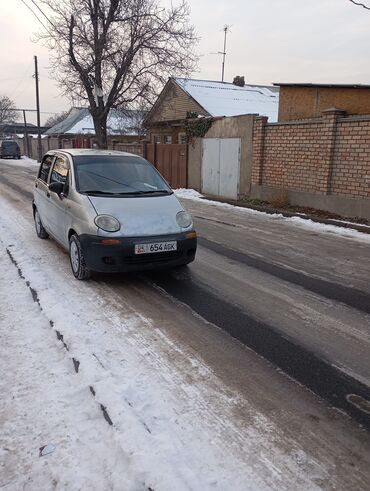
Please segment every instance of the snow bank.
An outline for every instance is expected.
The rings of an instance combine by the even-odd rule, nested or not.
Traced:
[[[334,225],[315,222],[310,219],[306,219],[298,217],[285,217],[280,213],[271,214],[249,208],[242,207],[226,203],[205,199],[202,194],[192,189],[187,189],[182,188],[174,190],[177,197],[200,202],[207,205],[235,211],[242,214],[257,215],[263,216],[267,220],[280,220],[286,224],[297,226],[314,232],[321,233],[333,234],[352,239],[368,243],[370,243],[370,234],[366,234],[359,231]]]

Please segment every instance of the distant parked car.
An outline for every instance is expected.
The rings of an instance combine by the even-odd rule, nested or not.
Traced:
[[[6,158],[11,157],[16,159],[20,159],[20,148],[17,142],[13,140],[1,140],[0,143],[0,158]]]
[[[91,272],[115,272],[134,271],[182,266],[195,260],[197,240],[191,217],[184,209],[164,179],[150,163],[139,156],[124,152],[74,149],[49,151],[43,158],[35,184],[33,207],[36,232],[39,238],[46,239],[50,235],[69,251],[70,261],[73,274],[79,280],[87,279]]]

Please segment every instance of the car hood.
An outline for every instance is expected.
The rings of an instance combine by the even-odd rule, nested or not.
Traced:
[[[174,194],[163,196],[135,197],[106,197],[88,196],[98,215],[104,214],[113,216],[121,222],[121,230],[114,234],[110,233],[109,236],[120,236],[135,237],[157,235],[164,235],[178,233],[184,231],[177,223],[176,218],[176,214],[184,209]],[[98,231],[105,235],[106,233]]]

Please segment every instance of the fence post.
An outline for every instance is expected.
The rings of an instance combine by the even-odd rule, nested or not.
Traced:
[[[156,169],[157,167],[157,143],[158,142],[154,141],[153,154],[153,164]]]
[[[189,156],[188,147],[189,144],[187,142],[185,145],[185,156],[186,174],[186,188],[190,187],[189,186],[189,171],[188,160]]]
[[[322,142],[322,158],[320,167],[318,168],[316,180],[316,191],[325,194],[330,194],[334,159],[336,132],[338,118],[345,115],[345,111],[335,108],[331,108],[323,111],[322,116],[323,119],[321,132]]]
[[[254,118],[253,133],[253,148],[252,171],[252,184],[263,185],[263,174],[264,154],[265,128],[268,122],[268,118],[264,116]]]

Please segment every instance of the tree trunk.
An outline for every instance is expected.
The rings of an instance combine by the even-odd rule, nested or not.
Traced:
[[[107,149],[108,147],[107,134],[107,117],[94,114],[92,114],[97,142],[99,149]]]

